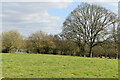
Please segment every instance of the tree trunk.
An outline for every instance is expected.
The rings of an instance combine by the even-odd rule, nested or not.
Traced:
[[[90,47],[89,56],[90,57],[92,57],[92,47]]]
[[[116,54],[115,59],[118,59],[118,50],[116,48]]]
[[[115,59],[118,59],[118,49],[117,46],[118,48],[117,41],[115,41],[115,42],[115,50],[116,54]]]
[[[40,53],[40,51],[41,50],[37,49],[37,53]]]
[[[79,45],[79,55],[78,53],[79,57],[81,53],[81,49]]]
[[[85,53],[84,56],[85,57],[86,57]]]

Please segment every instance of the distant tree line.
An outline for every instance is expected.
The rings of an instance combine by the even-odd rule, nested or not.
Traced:
[[[3,32],[0,38],[1,38],[2,44],[2,52],[5,53],[19,52],[32,53],[45,54],[64,55],[78,56],[89,57],[100,57],[102,56],[112,58],[119,58],[118,43],[118,30],[117,25],[118,21],[117,19],[117,15],[113,12],[97,5],[96,5],[84,3],[80,5],[75,9],[74,9],[66,19],[63,24],[63,29],[61,33],[60,34],[52,35],[51,34],[49,35],[41,31],[36,32],[31,34],[26,38],[23,37],[18,31],[12,30],[7,32]]]

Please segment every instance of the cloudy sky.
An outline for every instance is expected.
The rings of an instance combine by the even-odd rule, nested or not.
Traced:
[[[100,5],[115,12],[116,13],[118,13],[118,0],[99,0],[99,3],[98,0],[88,0],[90,1],[84,0],[80,1],[76,0],[77,1],[71,0],[68,1],[66,0],[33,0],[24,1],[26,0],[21,0],[21,2],[17,2],[16,0],[3,0],[2,3],[2,5],[0,3],[0,11],[2,11],[2,13],[0,13],[0,18],[2,18],[2,25],[0,25],[0,32],[4,31],[13,30],[18,30],[21,34],[26,36],[31,33],[34,32],[41,30],[47,33],[52,34],[56,34],[61,32],[62,30],[62,24],[71,11],[77,7],[77,5],[81,4],[83,2],[87,2],[91,4],[95,4]],[[1,7],[1,5],[2,6],[2,10]]]

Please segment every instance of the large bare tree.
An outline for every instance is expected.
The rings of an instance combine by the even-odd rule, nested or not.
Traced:
[[[78,7],[72,11],[63,24],[63,30],[62,32],[65,38],[70,38],[76,41],[77,41],[78,46],[80,47],[82,42],[83,43],[88,45],[89,45],[89,56],[92,57],[92,48],[102,42],[106,39],[107,39],[109,32],[110,27],[114,24],[112,23],[116,23],[116,21],[117,15],[113,12],[97,5],[91,4],[83,3],[80,5],[78,5]]]

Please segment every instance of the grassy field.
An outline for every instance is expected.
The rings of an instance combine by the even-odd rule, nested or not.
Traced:
[[[2,76],[5,78],[118,78],[118,61],[114,59],[108,59],[90,58],[79,57],[67,56],[54,55],[36,54],[2,54]]]

